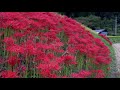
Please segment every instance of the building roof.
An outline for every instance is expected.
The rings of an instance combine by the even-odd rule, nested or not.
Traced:
[[[100,32],[102,32],[106,29],[101,29],[97,30],[94,30],[99,33]]]

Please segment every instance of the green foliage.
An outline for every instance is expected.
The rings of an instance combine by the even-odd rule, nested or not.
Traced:
[[[87,17],[81,17],[75,18],[77,21],[91,28],[100,29],[101,19],[102,18],[92,15],[91,15]]]
[[[77,20],[90,28],[95,29],[104,29],[108,30],[108,35],[114,35],[115,33],[114,29],[115,25],[114,26],[115,22],[115,17],[116,15],[118,19],[117,20],[118,27],[117,28],[117,35],[120,35],[120,26],[119,28],[120,24],[120,12],[58,12],[60,13],[68,16],[69,17],[75,18]]]
[[[85,25],[90,28],[95,29],[93,30],[98,29],[106,29],[108,31],[108,35],[113,35],[114,33],[113,29],[114,31],[114,21],[111,17],[111,19],[106,18],[102,18],[94,15],[92,15],[85,17],[81,17],[75,18],[77,21]],[[118,28],[118,32],[119,30],[120,28]]]

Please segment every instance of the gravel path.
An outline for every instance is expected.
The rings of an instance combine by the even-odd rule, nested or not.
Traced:
[[[115,43],[117,44],[113,44],[113,47],[115,50],[116,61],[117,69],[118,73],[120,73],[120,43]]]

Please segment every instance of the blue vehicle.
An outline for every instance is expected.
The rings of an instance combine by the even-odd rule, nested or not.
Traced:
[[[106,36],[107,36],[108,32],[107,30],[103,29],[98,29],[100,30],[95,30],[98,34],[102,34]]]

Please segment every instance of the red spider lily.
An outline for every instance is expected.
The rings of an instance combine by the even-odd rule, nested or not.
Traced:
[[[73,73],[70,75],[74,78],[82,78],[78,76],[80,75],[77,73]]]
[[[109,39],[109,38],[102,34],[99,34],[99,36],[100,36],[105,39],[105,40],[109,42],[110,45],[112,45],[112,43]]]
[[[55,74],[53,74],[49,71],[51,70],[46,69],[48,70],[43,70],[39,73],[41,74],[43,78],[56,78],[59,77]]]
[[[28,67],[32,68],[37,66],[37,68],[40,72],[40,76],[48,78],[54,78],[63,77],[56,74],[59,72],[63,67],[65,65],[68,67],[72,65],[78,65],[81,63],[76,62],[78,58],[76,56],[79,52],[82,57],[86,63],[86,60],[90,60],[91,64],[89,66],[92,64],[96,67],[100,69],[104,66],[105,66],[109,65],[111,61],[109,48],[103,43],[101,39],[97,38],[96,38],[79,23],[73,19],[66,16],[63,16],[53,12],[1,12],[0,15],[0,28],[8,29],[12,32],[10,36],[3,39],[3,45],[5,42],[5,50],[4,54],[5,58],[8,57],[8,63],[13,66],[17,63],[19,62],[19,58],[25,59],[21,61],[17,67],[19,68],[17,69],[21,69],[21,73],[26,71]],[[71,76],[77,78],[83,78],[90,77],[92,73],[88,70],[88,71],[84,68],[77,73],[72,73]],[[95,77],[102,77],[105,75],[97,73]],[[95,69],[93,66],[92,68],[88,68],[93,70]],[[29,62],[28,65],[26,65],[26,62]],[[109,41],[107,37],[104,38]],[[26,67],[24,67],[24,63]],[[18,68],[14,68],[15,70]],[[65,76],[68,77],[70,76]]]
[[[14,45],[15,41],[12,37],[5,37],[3,41],[6,45]]]
[[[20,60],[15,56],[12,56],[8,58],[8,65],[9,63],[12,67],[13,66],[18,63],[19,63]]]
[[[79,75],[82,77],[88,77],[92,75],[93,74],[89,71],[83,70],[79,72]]]
[[[39,64],[37,68],[43,70],[48,70],[46,69],[53,70],[60,70],[61,68],[57,62],[50,62],[49,64],[45,63],[47,64]]]
[[[56,56],[52,53],[50,53],[47,55],[49,58],[50,59],[56,58]]]
[[[95,78],[104,78],[105,76],[105,74],[103,70],[96,70],[96,74]]]
[[[1,72],[2,79],[3,78],[18,78],[18,76],[16,72],[14,72],[7,70],[9,71],[5,71]]]
[[[63,56],[62,58],[64,59],[64,63],[67,65],[72,65],[70,64],[76,65],[77,63],[75,57],[69,55],[67,56]]]
[[[46,70],[41,70],[40,73],[40,75],[43,75],[41,76],[46,78],[50,76],[51,75],[51,71],[48,69],[44,69]]]
[[[26,35],[20,32],[16,32],[13,36],[16,38],[21,38]]]
[[[72,73],[71,76],[75,78],[83,78],[90,77],[92,74],[92,72],[84,70],[83,70],[78,73]]]
[[[110,58],[107,58],[103,56],[97,56],[96,59],[97,62],[103,64],[110,64],[111,60]]]
[[[68,76],[63,76],[60,78],[68,78]]]
[[[44,53],[40,51],[36,53],[38,53],[39,54],[35,57],[35,61],[44,60],[46,56],[45,53]],[[48,59],[50,58],[46,58]],[[47,61],[48,61],[49,60],[47,60]]]
[[[25,50],[26,49],[21,46],[13,44],[15,45],[11,46],[7,46],[6,49],[7,51],[15,53],[22,53],[23,54]]]

